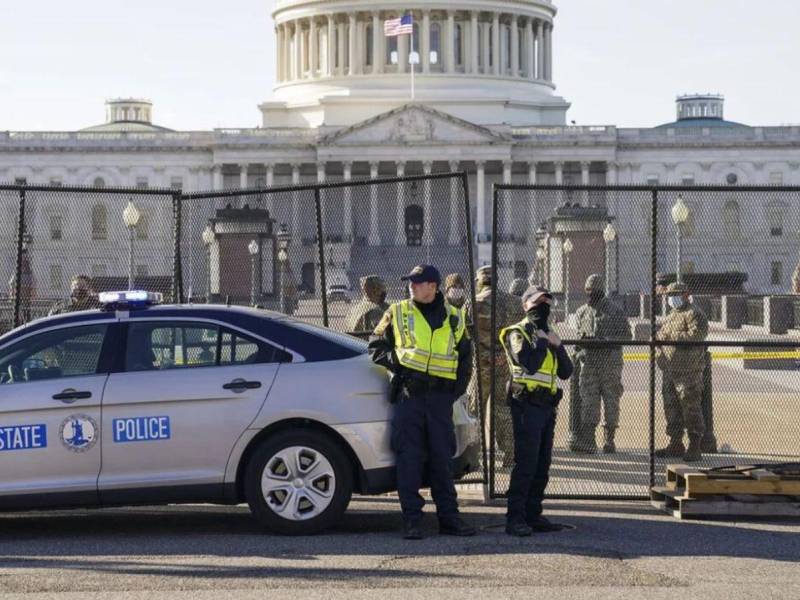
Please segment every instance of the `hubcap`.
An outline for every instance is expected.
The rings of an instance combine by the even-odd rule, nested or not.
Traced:
[[[336,483],[333,467],[326,457],[317,450],[301,446],[296,446],[283,449],[270,458],[267,462],[262,475],[261,489],[267,504],[274,512],[284,518],[295,521],[308,520],[321,514],[329,505],[332,500]]]

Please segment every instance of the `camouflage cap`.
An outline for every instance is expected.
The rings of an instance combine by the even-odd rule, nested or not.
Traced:
[[[386,285],[383,279],[377,275],[369,275],[360,278],[360,283],[362,291],[366,294],[386,292]]]
[[[526,289],[522,296],[522,303],[524,304],[529,300],[536,301],[541,297],[545,297],[545,299],[552,303],[553,297],[549,290],[545,287],[536,285],[537,286],[531,286]]]
[[[475,278],[477,282],[482,283],[491,283],[493,275],[492,267],[488,264],[477,269]]]
[[[452,273],[447,276],[444,281],[444,289],[447,290],[454,287],[459,287],[464,288],[466,287],[463,279],[460,274],[456,273]]]
[[[587,279],[584,286],[584,291],[604,291],[604,284],[603,277],[599,274],[595,273],[590,275]]]
[[[689,292],[688,286],[684,283],[672,282],[667,288],[665,293],[668,295],[680,295],[685,294]]]
[[[511,283],[508,290],[510,294],[520,297],[523,295],[528,286],[528,284],[526,280],[522,278],[515,278]]]

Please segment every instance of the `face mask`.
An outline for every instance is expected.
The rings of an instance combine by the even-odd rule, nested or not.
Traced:
[[[551,308],[549,304],[545,303],[541,303],[528,310],[527,313],[534,323],[539,329],[546,330]]]
[[[668,299],[668,303],[673,309],[677,309],[682,307],[684,303],[683,298],[679,296],[670,296]]]
[[[447,293],[447,297],[448,301],[452,304],[459,302],[463,302],[466,296],[464,288],[451,288]]]

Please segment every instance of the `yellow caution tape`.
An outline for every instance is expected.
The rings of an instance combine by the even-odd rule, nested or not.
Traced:
[[[796,351],[784,351],[742,352],[711,352],[712,360],[726,360],[730,359],[759,360],[782,359],[793,359],[800,360],[800,348]],[[649,353],[626,353],[623,355],[625,362],[648,362],[650,357]]]

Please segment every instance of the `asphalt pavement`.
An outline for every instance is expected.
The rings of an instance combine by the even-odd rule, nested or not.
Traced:
[[[518,540],[503,533],[503,507],[464,501],[464,516],[481,529],[474,538],[439,537],[434,516],[429,513],[426,526],[429,537],[419,542],[403,541],[398,533],[401,522],[394,498],[356,499],[340,524],[326,535],[298,538],[273,536],[259,529],[246,507],[201,506],[112,509],[0,515],[0,598],[149,598],[305,598],[371,598],[412,600],[419,598],[522,598],[619,599],[704,598],[709,599],[800,598],[800,521],[743,523],[680,521],[659,512],[643,502],[550,502],[547,512],[552,519],[575,528]]]

